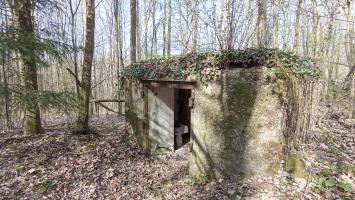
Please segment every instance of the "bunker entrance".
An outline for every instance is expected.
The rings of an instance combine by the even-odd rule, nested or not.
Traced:
[[[190,104],[191,90],[189,89],[175,89],[174,94],[175,92],[175,99],[174,97],[175,102],[174,107],[174,150],[178,149],[190,141],[191,123],[191,111]]]
[[[163,153],[166,151],[174,151],[182,147],[190,141],[191,125],[191,101],[190,101],[194,82],[158,81],[154,81],[146,80],[144,83],[147,88],[147,92],[145,111],[148,122],[148,131],[147,135],[149,138],[149,149],[152,154],[158,154]]]

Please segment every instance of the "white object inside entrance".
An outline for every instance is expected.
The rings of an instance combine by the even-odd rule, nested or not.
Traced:
[[[185,134],[187,134],[189,132],[188,127],[187,125],[180,125],[179,127],[175,128],[175,148],[178,148],[182,146],[183,144],[183,139],[182,135]]]

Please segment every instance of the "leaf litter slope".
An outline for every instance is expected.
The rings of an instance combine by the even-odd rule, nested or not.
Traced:
[[[150,157],[146,156],[139,148],[134,138],[126,133],[124,119],[113,116],[101,118],[94,118],[90,124],[97,129],[99,136],[74,135],[69,133],[66,119],[55,118],[45,123],[46,133],[29,137],[23,137],[18,133],[2,133],[0,140],[0,199],[38,199],[42,198],[57,199],[238,199],[242,198],[253,199],[286,199],[299,198],[308,199],[341,198],[345,199],[351,197],[351,193],[344,193],[337,188],[324,188],[318,189],[314,178],[307,180],[293,180],[286,173],[280,172],[276,177],[254,177],[232,181],[205,181],[199,182],[188,177],[188,151],[186,147],[177,152],[165,155]],[[305,152],[307,166],[310,173],[321,175],[326,166],[336,166],[339,160],[334,158],[344,157],[343,162],[349,165],[354,164],[354,138],[349,128],[332,120],[325,123],[328,127],[336,127],[335,131],[330,129],[333,136],[339,138],[335,143],[320,134],[316,145],[311,143]],[[335,177],[339,181],[345,178],[344,172],[337,172],[335,168],[329,176]],[[347,174],[347,178],[354,183],[353,171]],[[331,146],[337,145],[337,150]],[[327,165],[321,165],[326,161]]]
[[[134,138],[126,133],[124,119],[111,116],[107,118],[96,118],[90,123],[98,130],[99,136],[74,135],[69,133],[64,123],[57,122],[57,126],[47,125],[45,134],[23,137],[18,134],[4,133],[0,140],[0,199],[35,199],[45,197],[52,199],[148,199],[153,198],[162,194],[164,187],[175,184],[180,179],[187,176],[188,166],[188,160],[186,148],[179,153],[152,157],[146,156],[139,148]],[[170,198],[179,198],[171,193]]]

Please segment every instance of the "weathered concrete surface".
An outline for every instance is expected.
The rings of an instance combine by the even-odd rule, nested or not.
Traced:
[[[174,88],[160,87],[150,87],[148,90],[148,104],[149,136],[149,146],[151,154],[160,154],[169,151],[174,151],[174,92]]]
[[[144,89],[143,84],[138,81],[134,80],[127,80],[126,84],[125,109],[125,117],[128,125],[127,129],[129,133],[134,135],[137,139],[140,146],[146,150],[147,150],[147,144],[146,139],[144,133],[145,120],[144,103]]]
[[[276,172],[280,168],[282,157],[282,107],[279,100],[279,96],[272,90],[278,85],[266,81],[265,68],[257,68],[225,70],[221,78],[215,82],[204,85],[199,84],[194,91],[195,104],[192,113],[192,129],[193,133],[192,146],[192,152],[190,156],[190,174],[193,176],[208,175],[215,178],[231,178],[236,175],[270,175]]]
[[[137,139],[140,146],[148,153],[153,155],[175,150],[174,149],[174,88],[156,87],[145,87],[141,82],[134,80],[127,80],[126,87],[126,108],[125,115],[128,127],[127,128],[129,133],[133,134]]]

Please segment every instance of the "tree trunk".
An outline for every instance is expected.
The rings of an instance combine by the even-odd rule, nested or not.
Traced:
[[[8,79],[6,71],[8,71],[4,68],[6,68],[6,60],[5,60],[7,56],[3,58],[2,67],[3,80],[4,86],[4,95],[5,119],[6,127],[7,129],[11,129],[12,128],[11,115],[9,107],[10,105],[9,87],[8,83]]]
[[[75,19],[79,6],[80,6],[80,2],[77,4],[75,8],[74,8],[72,4],[72,0],[69,1],[70,15],[71,23],[70,21],[71,30],[71,39],[73,51],[73,55],[74,71],[76,78],[79,77],[78,70],[78,51],[76,33],[76,17]],[[76,92],[79,99],[80,91],[80,86],[78,82],[76,81],[75,80]]]
[[[234,20],[235,12],[235,0],[228,0],[227,6],[228,8],[228,16],[227,14],[228,25],[227,42],[227,50],[231,50],[233,49],[234,33],[234,24],[235,18]]]
[[[136,59],[139,60],[141,59],[141,51],[140,48],[141,50],[140,42],[141,44],[140,39],[141,32],[140,25],[140,12],[139,1],[136,1]]]
[[[331,55],[334,55],[335,51],[334,47],[334,43],[332,46],[333,37],[334,27],[334,19],[335,15],[333,11],[330,14],[330,21],[328,27],[328,32],[326,38],[325,51],[324,60],[327,60],[327,63],[323,66],[325,67],[323,75],[324,74],[325,75],[324,79],[325,81],[324,85],[325,89],[324,88],[325,95],[327,100],[330,100],[331,95],[332,91],[332,72],[333,64],[331,64],[333,59]]]
[[[118,0],[115,0],[114,3],[114,19],[115,23],[116,41],[116,52],[117,60],[118,82],[117,87],[118,85],[118,99],[122,99],[120,98],[123,97],[122,91],[122,83],[120,79],[122,68],[123,70],[123,62],[122,43],[122,2]],[[121,102],[119,102],[118,105],[118,110],[119,114],[122,114],[122,110],[123,110]]]
[[[191,51],[194,52],[198,51],[197,50],[198,36],[199,19],[199,0],[195,0],[195,3],[193,17],[193,39]]]
[[[225,44],[223,32],[224,20],[224,15],[225,1],[223,0],[219,1],[220,5],[218,12],[219,12],[217,17],[216,15],[215,17],[218,18],[217,27],[215,31],[216,31],[216,36],[218,43],[220,51],[221,49],[222,51],[225,47]]]
[[[168,15],[168,23],[167,38],[167,56],[170,56],[171,54],[171,34],[172,28],[171,30],[172,18],[172,9],[171,0],[168,0],[168,6],[169,10]]]
[[[258,0],[258,19],[257,24],[258,30],[257,34],[258,40],[258,46],[259,48],[263,48],[267,47],[268,42],[267,41],[268,34],[267,33],[267,1],[265,0]]]
[[[8,50],[2,58],[2,67],[4,87],[4,94],[5,120],[6,127],[7,129],[11,129],[13,128],[13,124],[11,118],[11,112],[10,108],[11,100],[9,90],[9,80],[7,72],[8,72],[8,68],[6,65],[6,64],[9,60],[9,53]],[[5,27],[9,26],[8,25],[8,14],[5,10]],[[7,32],[6,34],[8,36],[9,36]]]
[[[95,45],[94,47],[95,35],[95,0],[85,0],[85,12],[86,16],[85,27],[86,28],[85,33],[85,45],[83,55],[84,56],[82,70],[82,78],[79,99],[79,110],[77,123],[75,128],[81,129],[85,129],[89,128],[88,122],[89,118],[89,100],[91,92],[91,75],[93,60],[94,51]]]
[[[17,1],[8,0],[9,4],[11,8],[14,19],[14,23],[19,31],[19,35],[17,39],[21,42],[25,43],[29,40],[34,40],[34,32],[32,11],[32,7],[31,0],[27,0]],[[27,94],[33,94],[38,92],[37,70],[36,66],[35,53],[33,48],[25,48],[20,50],[20,57],[22,64],[22,80]],[[42,132],[41,131],[41,125],[40,110],[37,102],[25,102],[24,131],[24,135],[30,135]]]
[[[166,0],[164,0],[163,15],[162,23],[163,27],[162,26],[163,30],[163,57],[167,56],[166,55],[166,49],[167,43],[166,45],[167,41],[166,32],[167,16],[167,4]]]
[[[130,0],[130,17],[131,21],[130,32],[130,44],[131,42],[130,53],[131,63],[133,63],[137,61],[137,54],[136,56],[137,50],[137,42],[136,38],[137,34],[137,7],[136,9],[137,4],[136,0]]]
[[[349,118],[351,119],[355,118],[355,77],[354,74],[351,80],[350,98],[350,103],[351,107],[350,116]],[[354,65],[353,67],[355,67]]]
[[[273,19],[273,48],[278,48],[279,45],[278,40],[279,28],[279,24],[278,7],[277,0],[273,0],[273,5],[272,9]]]
[[[148,4],[147,1],[148,0],[144,0],[144,27],[143,42],[143,46],[145,59],[147,59],[148,55],[148,24],[150,13],[149,8],[150,10],[150,2],[151,2],[150,0]]]
[[[152,0],[152,32],[151,49],[150,51],[151,57],[154,53],[156,56],[157,50],[157,32],[156,28],[157,30],[156,19],[156,14],[157,0]]]
[[[300,20],[301,12],[301,8],[303,1],[304,0],[298,0],[296,15],[295,30],[294,45],[293,47],[295,52],[298,52],[299,43],[300,27]]]
[[[319,26],[320,16],[318,15],[317,2],[316,0],[312,0],[312,8],[313,18],[314,24],[313,25],[314,31],[313,29],[312,51],[313,57],[317,57],[318,53],[318,30]]]
[[[349,118],[354,118],[355,116],[355,58],[354,56],[355,52],[354,31],[353,15],[352,14],[353,0],[347,0],[347,26],[346,43],[345,48],[346,46],[346,53],[348,64],[350,70],[346,78],[346,81],[349,82],[350,87],[349,104],[351,105],[350,108]]]

